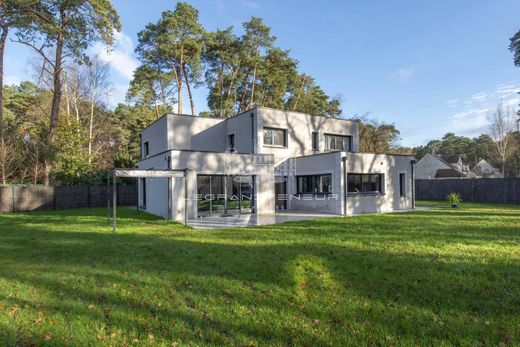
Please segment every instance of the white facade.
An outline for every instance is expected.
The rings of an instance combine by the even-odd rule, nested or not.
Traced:
[[[232,213],[243,210],[245,205],[252,213],[271,214],[280,209],[338,214],[348,214],[386,212],[413,208],[413,172],[411,156],[359,153],[359,126],[357,122],[265,108],[256,108],[225,120],[169,114],[162,117],[141,133],[142,159],[137,166],[141,169],[165,169],[186,170],[186,179],[140,179],[139,184],[139,204],[142,209],[168,219],[183,220],[186,215],[191,220],[207,213],[208,204],[210,213]],[[242,189],[248,189],[243,201],[225,200],[225,212],[221,212],[222,204],[207,191],[221,191],[224,187],[227,195]],[[213,176],[207,188],[203,187],[203,178]],[[211,195],[211,201],[205,202],[200,199],[202,195]],[[242,179],[250,182],[250,189],[238,182]],[[251,188],[254,192],[252,202],[244,200],[251,194]]]

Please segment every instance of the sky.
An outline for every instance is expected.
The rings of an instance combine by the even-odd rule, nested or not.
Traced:
[[[237,34],[241,34],[241,23],[253,16],[262,17],[277,38],[276,44],[283,49],[290,49],[292,57],[300,62],[300,70],[313,76],[318,84],[331,96],[340,96],[343,101],[343,116],[348,117],[369,113],[368,118],[394,123],[401,132],[401,145],[406,146],[422,145],[449,132],[472,137],[488,131],[487,117],[499,102],[516,109],[520,99],[520,68],[514,66],[512,55],[508,50],[509,40],[520,28],[520,1],[516,0],[450,0],[428,1],[402,0],[343,1],[217,0],[190,0],[189,3],[199,10],[200,21],[207,30],[234,26]],[[103,44],[94,44],[88,52],[98,55],[111,66],[111,107],[123,102],[133,70],[139,65],[134,53],[138,33],[147,23],[157,21],[163,10],[174,10],[175,0],[113,0],[114,5],[120,14],[123,30],[116,34],[115,45],[109,54]],[[27,48],[8,42],[5,59],[5,83],[10,84],[33,78],[29,63],[32,54]],[[206,89],[200,88],[195,91],[196,112],[207,110]]]

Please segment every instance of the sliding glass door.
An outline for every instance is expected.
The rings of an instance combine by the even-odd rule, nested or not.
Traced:
[[[233,176],[211,175],[197,175],[197,203],[199,216],[220,216],[253,213],[254,207],[254,181],[253,176]]]

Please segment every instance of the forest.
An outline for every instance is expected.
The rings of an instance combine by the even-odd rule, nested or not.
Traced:
[[[494,136],[483,135],[473,139],[449,133],[442,138],[416,148],[400,147],[400,133],[395,124],[370,119],[368,114],[348,116],[342,113],[342,97],[328,95],[310,74],[301,70],[298,61],[291,56],[290,50],[276,46],[276,36],[260,17],[252,17],[239,28],[229,27],[208,32],[200,22],[198,10],[184,1],[176,3],[171,10],[164,11],[156,22],[149,23],[139,32],[135,53],[139,61],[128,89],[125,102],[111,108],[109,100],[111,91],[109,66],[97,57],[88,54],[88,47],[97,41],[112,46],[115,32],[122,30],[118,13],[109,0],[68,1],[62,0],[0,0],[0,86],[0,159],[0,184],[24,184],[65,185],[102,183],[108,169],[115,167],[133,167],[139,159],[139,131],[167,112],[182,113],[185,104],[192,116],[226,118],[256,106],[263,106],[330,117],[341,117],[359,121],[361,125],[361,150],[366,152],[415,154],[419,158],[427,152],[460,154],[472,163],[483,157],[506,170],[507,175],[517,177],[520,173],[520,139],[518,128],[513,130],[510,111],[497,108],[493,124],[509,124]],[[33,55],[28,58],[34,78],[16,85],[4,85],[4,57],[7,40],[30,49]],[[202,87],[207,90],[207,111],[197,112],[192,90]]]

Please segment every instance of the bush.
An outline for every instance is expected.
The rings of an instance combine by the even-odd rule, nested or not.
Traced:
[[[453,205],[457,205],[462,202],[462,201],[461,197],[459,193],[450,193],[447,198],[448,202]]]

